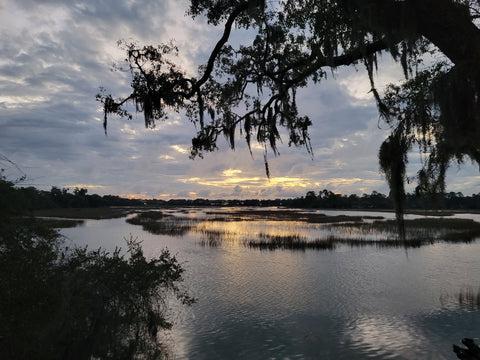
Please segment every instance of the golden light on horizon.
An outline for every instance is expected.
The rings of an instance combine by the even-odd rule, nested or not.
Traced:
[[[146,192],[141,192],[143,193],[139,193],[123,194],[119,194],[119,198],[120,197],[128,199],[148,199],[147,195],[146,197]]]
[[[65,185],[62,187],[69,188],[83,188],[90,189],[103,188],[106,186],[101,185],[83,184],[75,184],[71,185]]]
[[[270,179],[271,186],[280,186],[286,188],[293,188],[297,187],[306,188],[313,185],[309,179],[290,177],[276,177]]]
[[[323,187],[323,188],[332,186],[330,184],[334,184],[338,186],[348,186],[361,183],[366,184],[382,184],[384,181],[380,179],[376,180],[371,180],[359,178],[329,178],[327,179],[323,179],[325,180],[319,182],[315,182],[314,185],[316,187]],[[366,190],[364,186],[362,190]]]
[[[232,188],[238,186],[245,188],[253,187],[260,188],[280,187],[287,188],[297,188],[295,187],[306,188],[313,185],[309,179],[290,177],[277,177],[269,179],[265,177],[257,177],[237,176],[237,174],[241,174],[242,170],[234,170],[230,169],[222,172],[222,178],[203,178],[195,177],[187,179],[179,179],[180,182],[187,184],[195,184],[220,188]]]
[[[234,221],[204,221],[199,223],[195,228],[195,232],[202,236],[208,236],[208,234],[221,234],[222,242],[228,242],[230,246],[238,246],[243,244],[253,238],[262,237],[266,238],[271,237],[289,237],[294,236],[300,238],[312,238],[312,231],[317,231],[315,225],[308,225],[301,221],[287,220],[276,221],[274,220],[262,220],[250,221],[246,219],[238,219]]]
[[[198,180],[197,183],[203,185],[218,187],[232,187],[238,185],[242,187],[255,186],[260,186],[264,185],[264,180],[259,177],[255,177],[251,178],[245,177],[247,178],[233,178],[218,180]]]
[[[223,176],[230,177],[235,176],[233,175],[238,174],[242,173],[242,170],[236,169],[227,169],[229,170],[224,170],[222,173]]]

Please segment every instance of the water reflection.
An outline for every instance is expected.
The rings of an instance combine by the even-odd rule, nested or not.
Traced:
[[[206,213],[212,209],[188,209],[187,211],[165,210],[165,219],[173,227],[177,218],[192,228],[182,235],[151,234],[138,225],[132,225],[121,219],[95,221],[88,227],[62,230],[76,243],[88,242],[92,247],[122,245],[123,237],[130,233],[142,240],[146,254],[153,254],[167,246],[186,268],[185,283],[198,302],[190,308],[172,308],[172,315],[175,325],[170,335],[175,359],[294,359],[453,359],[452,345],[464,337],[477,337],[480,332],[480,310],[468,305],[467,298],[474,299],[466,289],[471,288],[475,297],[480,286],[480,246],[477,242],[456,244],[437,240],[431,245],[409,250],[407,257],[403,248],[352,245],[338,241],[331,251],[258,251],[244,245],[249,240],[293,236],[310,241],[331,235],[328,224],[284,219],[280,220],[239,218],[231,208],[227,212],[236,220],[226,221],[226,215]],[[208,236],[216,241],[216,248],[200,242]],[[356,236],[356,228],[352,226],[352,239]],[[458,304],[461,293],[463,305]]]
[[[447,292],[442,293],[440,297],[440,301],[443,307],[454,308],[458,307],[463,308],[467,310],[473,311],[480,310],[480,287],[477,291],[471,286],[464,286],[459,291],[454,294],[451,294]]]
[[[188,233],[197,237],[199,244],[212,247],[225,246],[246,246],[251,248],[273,250],[281,249],[296,250],[314,249],[319,250],[331,250],[340,246],[415,247],[432,244],[439,241],[462,242],[473,242],[480,234],[480,224],[470,219],[458,218],[420,217],[416,216],[406,220],[406,241],[399,241],[396,222],[392,220],[379,220],[380,216],[364,215],[344,215],[336,214],[329,216],[320,213],[289,210],[254,210],[236,209],[203,211],[199,209],[180,210],[139,212],[136,216],[126,219],[129,223],[142,226],[144,230],[157,235],[183,236]]]

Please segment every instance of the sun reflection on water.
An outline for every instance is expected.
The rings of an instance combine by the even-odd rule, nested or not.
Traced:
[[[251,209],[247,208],[180,208],[162,210],[160,218],[155,211],[150,219],[147,211],[139,214],[142,219],[127,219],[128,222],[142,226],[144,230],[160,235],[179,236],[192,236],[200,245],[214,247],[232,247],[245,246],[262,250],[305,250],[309,249],[322,250],[333,250],[348,246],[405,247],[417,247],[434,244],[439,241],[458,242],[473,242],[480,233],[480,223],[459,219],[416,218],[406,220],[406,241],[400,241],[397,223],[379,216],[340,214],[330,215],[302,210],[270,208]]]
[[[218,234],[222,242],[231,245],[236,245],[243,244],[247,241],[254,239],[269,237],[286,237],[293,236],[304,239],[308,239],[314,236],[315,230],[319,230],[314,226],[309,226],[304,223],[296,221],[259,221],[241,220],[239,221],[201,221],[193,230],[194,233],[200,234],[201,239],[213,234]]]

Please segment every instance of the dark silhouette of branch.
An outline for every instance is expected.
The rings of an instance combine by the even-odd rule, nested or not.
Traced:
[[[463,340],[462,338],[462,342],[466,347],[467,348],[462,348],[456,345],[453,345],[453,350],[456,354],[458,359],[465,360],[480,360],[480,348],[473,340],[468,338],[464,338]]]

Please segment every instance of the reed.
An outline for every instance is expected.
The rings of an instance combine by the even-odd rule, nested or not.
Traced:
[[[309,249],[318,250],[332,250],[342,246],[359,247],[374,246],[380,248],[401,248],[417,248],[424,245],[434,243],[430,240],[413,240],[401,241],[394,239],[385,240],[357,239],[349,239],[333,236],[329,236],[325,239],[319,239],[311,240],[298,238],[294,236],[285,236],[281,237],[275,236],[267,237],[261,240],[250,240],[245,242],[245,245],[249,247],[264,250],[275,250],[279,249],[300,250],[305,250]]]
[[[443,307],[456,307],[465,308],[472,311],[480,310],[480,287],[476,292],[472,286],[465,286],[460,289],[460,291],[455,293],[443,292],[439,298],[440,302]]]
[[[480,236],[480,224],[470,219],[438,218],[430,218],[410,219],[405,221],[406,229],[406,237],[405,241],[399,239],[396,220],[385,220],[381,217],[373,216],[354,216],[344,215],[328,216],[316,213],[287,210],[240,209],[232,212],[208,211],[206,217],[198,218],[171,215],[160,211],[146,211],[137,213],[134,217],[127,219],[129,223],[142,226],[144,230],[154,234],[181,236],[189,232],[200,234],[200,245],[216,247],[223,245],[238,243],[251,248],[275,250],[280,249],[303,250],[309,249],[326,250],[342,246],[358,247],[373,246],[381,248],[390,247],[414,248],[435,243],[440,241],[469,243]],[[229,226],[210,224],[214,222],[223,223],[241,221],[245,224],[265,221],[292,222],[292,227],[284,234],[272,234],[267,231],[253,236],[249,233],[242,230],[237,226]],[[295,233],[296,226],[311,227],[314,235],[307,235],[303,233]]]
[[[422,218],[416,219],[405,220],[406,234],[406,239],[411,243],[429,244],[435,241],[460,242],[464,243],[473,241],[480,236],[480,223],[474,221],[470,219],[455,219],[433,218]],[[326,229],[335,230],[342,233],[351,233],[356,232],[361,236],[363,234],[381,234],[389,238],[398,239],[397,228],[397,224],[395,220],[387,220],[385,221],[374,221],[370,223],[358,222],[350,222],[338,224],[333,223],[325,225]]]
[[[223,231],[210,231],[202,230],[201,233],[202,233],[202,237],[199,243],[201,246],[210,247],[217,247],[223,244],[224,242],[224,235],[225,235]]]
[[[468,287],[461,290],[458,295],[458,301],[460,305],[466,307],[470,309],[480,309],[480,288],[475,294],[475,292],[472,287]]]
[[[261,240],[249,240],[245,242],[245,245],[251,248],[263,250],[275,250],[279,249],[292,250],[304,250],[308,249],[323,250],[330,250],[335,248],[335,244],[329,240],[323,240],[317,239],[309,242],[306,237],[298,235],[289,235],[283,236],[262,234],[258,238]]]
[[[126,219],[127,222],[134,225],[141,225],[143,230],[155,235],[159,235],[182,236],[191,231],[198,221],[199,220],[193,220],[189,218],[176,217],[157,211],[149,211],[145,212],[141,212],[130,218]]]
[[[338,237],[333,236],[329,236],[328,240],[337,245],[343,245],[353,247],[359,247],[374,246],[378,248],[416,248],[420,247],[424,245],[432,244],[435,242],[430,239],[408,239],[404,241],[401,241],[395,238],[385,239],[367,239],[365,238],[349,239]]]

